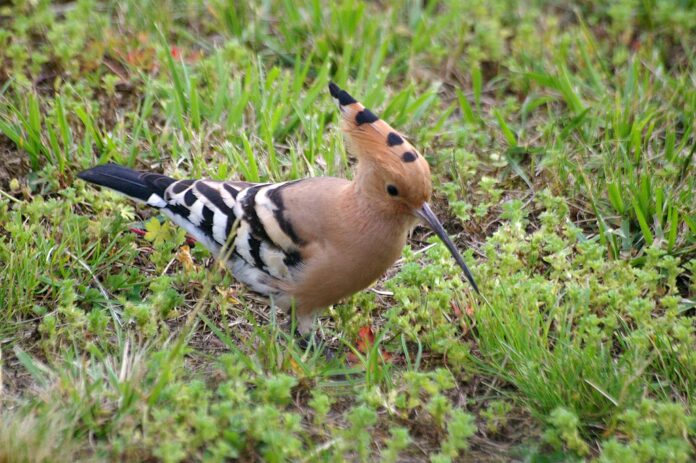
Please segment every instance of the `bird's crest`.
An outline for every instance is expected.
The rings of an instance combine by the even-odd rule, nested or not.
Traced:
[[[345,135],[347,150],[360,159],[367,157],[377,157],[398,159],[403,163],[410,163],[416,161],[420,156],[417,150],[407,141],[405,137],[355,99],[347,92],[332,82],[329,86],[329,90],[333,98],[337,101],[341,115],[341,127]]]

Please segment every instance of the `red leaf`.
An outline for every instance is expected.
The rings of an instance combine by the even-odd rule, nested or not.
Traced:
[[[374,343],[375,337],[373,332],[370,326],[365,326],[360,329],[358,333],[357,346],[358,350],[362,353],[366,353],[371,347]]]
[[[356,345],[357,349],[360,353],[365,354],[371,349],[375,341],[375,336],[371,326],[364,326],[359,329]],[[360,363],[357,355],[352,352],[348,352],[346,356],[347,361],[353,365]],[[386,363],[392,360],[392,354],[383,349],[380,349],[381,356]]]
[[[461,318],[465,312],[468,317],[472,317],[474,314],[474,310],[473,306],[469,303],[465,308],[463,313],[462,310],[459,306],[459,305],[456,301],[452,300],[451,302],[450,300],[450,305],[454,313],[457,318]]]
[[[472,317],[474,314],[474,310],[473,305],[469,304],[466,308],[465,310],[467,315],[470,317]]]
[[[456,301],[452,300],[450,301],[450,305],[454,312],[455,316],[459,318],[460,317],[462,316],[462,312],[458,305]]]

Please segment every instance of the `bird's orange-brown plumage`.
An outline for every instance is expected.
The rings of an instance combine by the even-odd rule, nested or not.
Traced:
[[[302,324],[303,319],[311,323],[311,314],[338,301],[343,298],[368,286],[381,276],[399,256],[405,244],[408,230],[415,224],[417,218],[407,214],[384,214],[379,202],[372,201],[359,187],[357,176],[353,182],[338,179],[324,178],[309,182],[303,182],[285,190],[284,195],[288,204],[307,204],[307,208],[293,208],[288,210],[288,217],[295,226],[297,233],[307,244],[301,248],[302,259],[305,263],[300,277],[288,290],[295,298],[296,310]]]
[[[288,212],[300,235],[308,244],[301,249],[305,266],[301,277],[289,291],[293,295],[300,320],[309,320],[312,313],[368,286],[380,277],[400,255],[406,242],[408,232],[418,221],[413,211],[431,198],[430,170],[427,162],[406,138],[340,89],[332,88],[332,92],[338,101],[341,117],[340,126],[344,136],[346,148],[358,161],[354,179],[350,182],[338,179],[324,179],[311,182],[301,182],[283,192],[288,204],[304,204],[312,207],[288,209]]]
[[[359,160],[355,180],[359,188],[374,201],[384,203],[387,211],[405,213],[398,203],[404,203],[409,211],[430,199],[432,190],[430,169],[428,163],[404,136],[357,101],[341,106],[339,97],[339,109],[341,117],[340,126],[344,134],[346,149]],[[383,187],[387,181],[396,186],[399,193],[396,198],[385,198]],[[384,199],[396,199],[396,203],[390,200],[385,202]]]
[[[277,184],[252,184],[241,182],[218,182],[207,180],[176,180],[159,174],[140,172],[112,164],[98,166],[79,174],[85,180],[114,189],[156,208],[192,234],[219,257],[226,259],[235,277],[258,292],[269,296],[283,309],[295,304],[299,330],[305,332],[310,328],[316,312],[368,286],[380,277],[399,256],[406,242],[408,230],[420,219],[428,223],[443,241],[475,289],[476,285],[465,263],[428,205],[432,189],[428,163],[402,135],[333,83],[328,88],[337,101],[341,116],[340,124],[348,151],[358,159],[354,180],[322,177]]]

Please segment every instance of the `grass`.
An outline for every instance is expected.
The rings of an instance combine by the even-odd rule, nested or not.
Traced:
[[[695,141],[696,7],[693,1],[546,2],[470,1],[371,3],[344,0],[329,7],[321,2],[71,2],[55,4],[43,0],[0,6],[0,461],[110,460],[221,461],[228,459],[283,461],[690,461],[696,456],[696,279]],[[182,177],[276,181],[319,175],[351,176],[351,160],[346,156],[326,85],[333,79],[413,139],[433,167],[434,206],[473,269],[487,302],[475,298],[444,246],[420,228],[384,280],[327,311],[314,346],[304,349],[282,328],[287,319],[237,282],[179,230],[117,195],[92,189],[74,177],[82,169],[107,160]]]

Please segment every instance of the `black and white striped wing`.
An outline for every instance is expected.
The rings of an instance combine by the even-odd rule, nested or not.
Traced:
[[[177,224],[182,227],[216,255],[227,245],[227,249],[233,251],[230,247],[234,245],[234,237],[242,218],[235,213],[236,199],[239,194],[249,184],[229,182],[218,182],[206,180],[180,180],[173,183],[164,191],[163,198],[164,207],[160,209]]]
[[[274,184],[256,185],[240,191],[235,208],[235,213],[242,218],[235,241],[235,253],[241,257],[245,262],[272,277],[283,280],[292,279],[292,274],[301,263],[300,247],[303,243],[296,235],[285,217],[281,193],[283,189],[297,182],[287,182]]]
[[[285,216],[281,191],[297,182],[270,184],[250,184],[204,180],[192,181],[183,180],[174,183],[166,189],[163,200],[167,205],[162,209],[174,222],[183,227],[206,247],[218,255],[225,249],[234,275],[260,293],[267,294],[277,293],[280,283],[294,280],[294,275],[301,265],[300,247],[303,243],[297,236]]]
[[[116,190],[138,201],[159,209],[175,223],[183,228],[218,257],[226,258],[234,276],[260,293],[285,298],[284,283],[294,280],[296,271],[301,267],[300,241],[285,215],[285,205],[282,199],[282,191],[298,182],[271,184],[253,184],[245,182],[223,182],[208,180],[176,180],[163,175],[138,171],[114,164],[104,164],[80,173],[79,177],[87,181]]]

